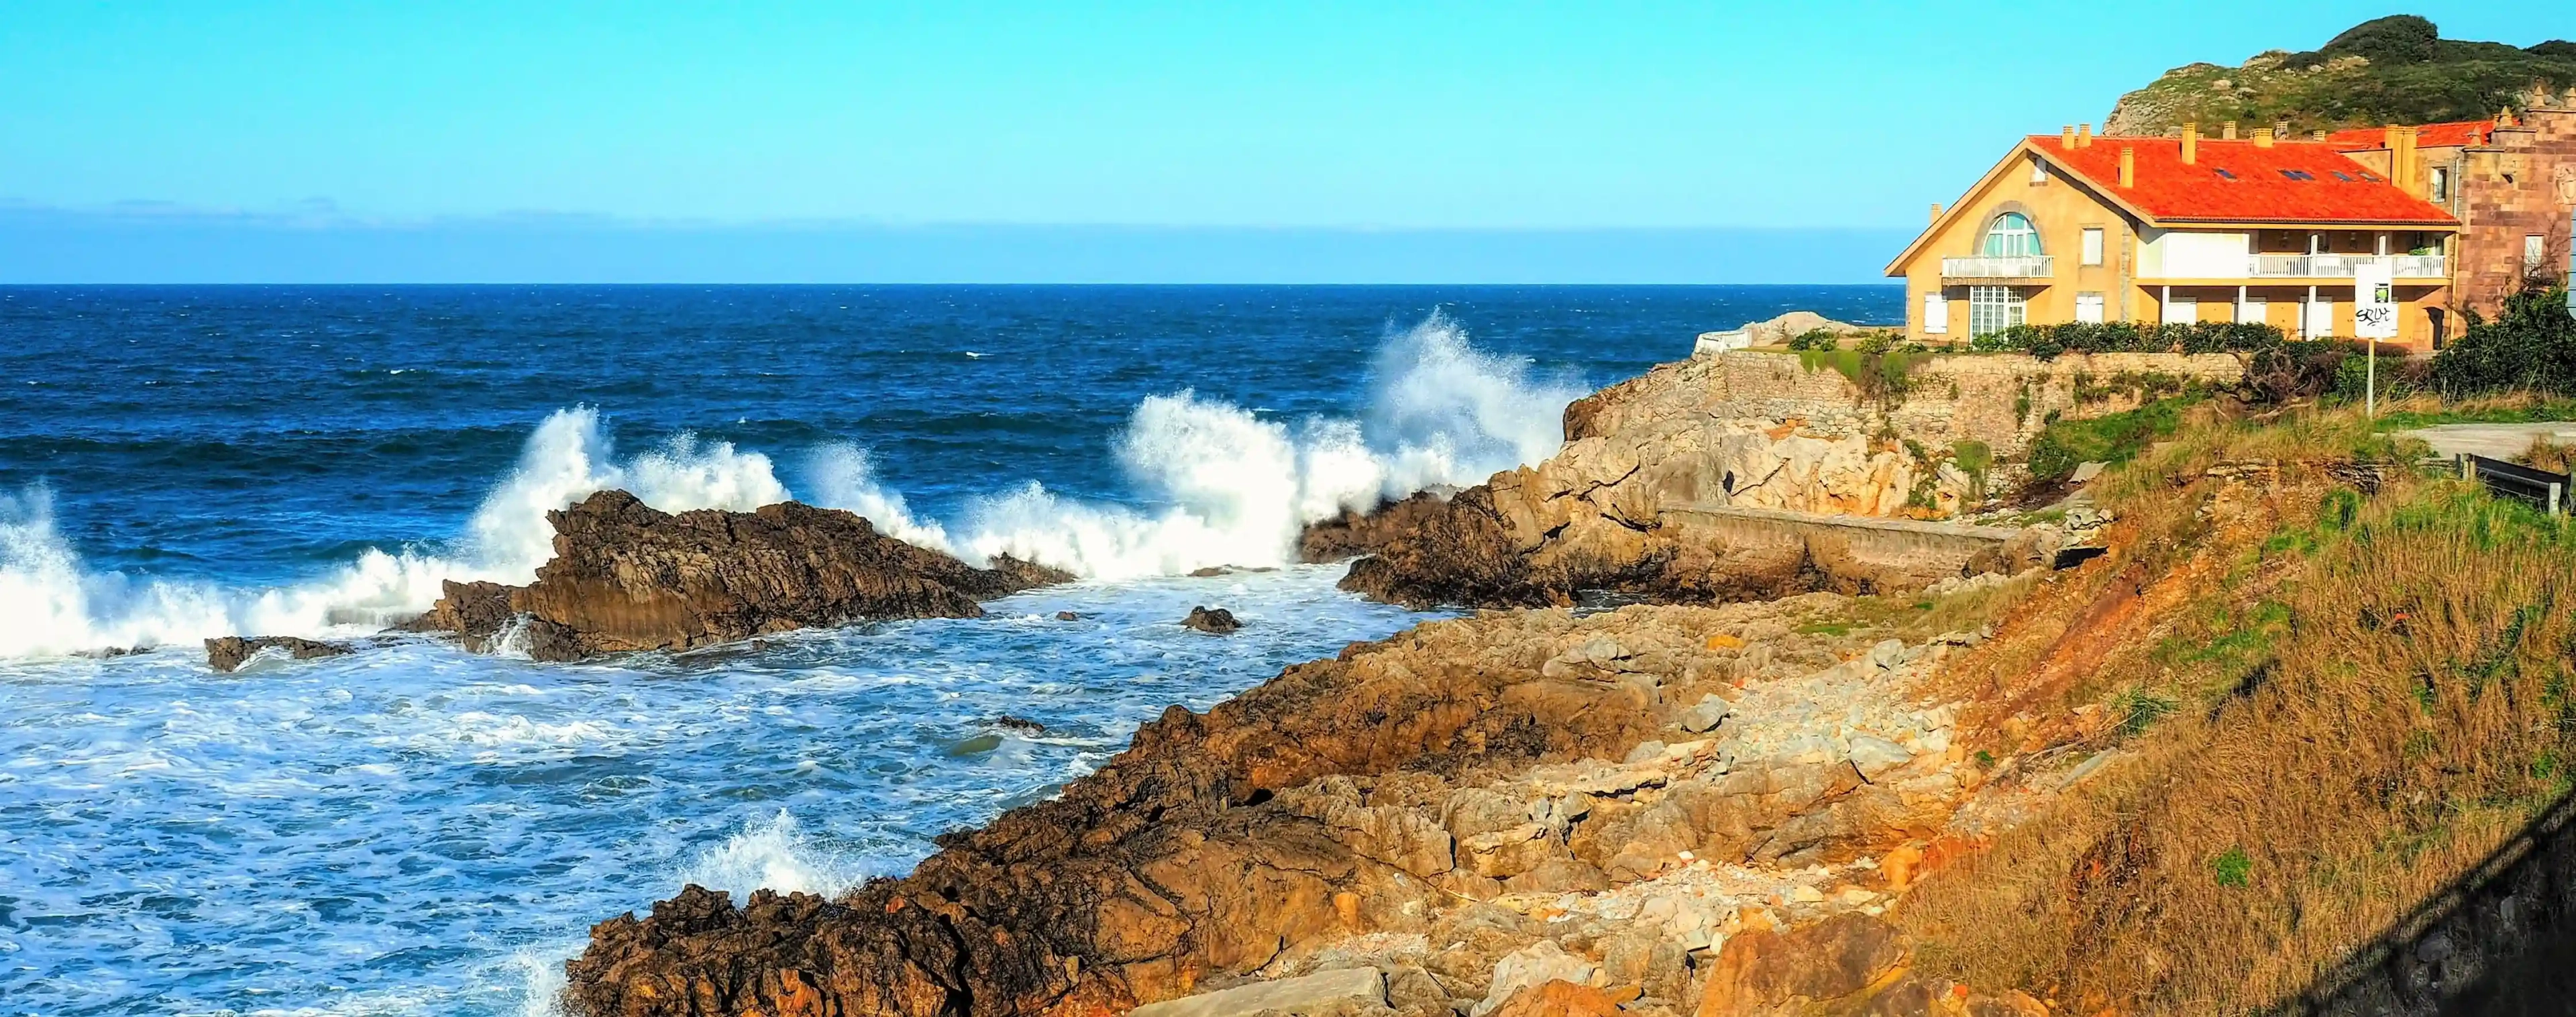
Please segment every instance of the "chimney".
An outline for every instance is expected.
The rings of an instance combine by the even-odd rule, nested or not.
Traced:
[[[2076,138],[2076,148],[2089,148],[2092,142],[2091,124],[2085,123],[2078,126]]]
[[[2257,148],[2269,148],[2273,147],[2275,136],[2274,130],[2270,128],[2256,128],[2253,132],[2253,142]]]
[[[2326,141],[2328,137],[2328,131],[2321,129],[2311,130],[2310,141],[2318,143],[2322,143]]]
[[[1940,203],[1932,203],[1930,206],[1930,220],[1935,223],[1939,221],[1943,210]]]
[[[2125,189],[2133,187],[2135,183],[2135,151],[2133,147],[2124,146],[2121,150],[2119,168],[2119,187]]]
[[[2398,147],[2400,130],[2399,125],[2391,123],[2383,126],[2383,142],[2382,147],[2392,153],[2392,159]],[[2392,160],[2392,172],[2395,164]]]
[[[2390,168],[2392,180],[2411,193],[2417,193],[2415,183],[2419,175],[2417,163],[2418,128],[2411,127],[2393,128],[2395,147],[2391,154]]]
[[[2076,146],[2076,128],[2072,125],[2064,125],[2061,131],[2061,150],[2073,150]]]
[[[2238,140],[2238,122],[2232,120],[2223,122],[2222,129],[2222,140],[2233,141]]]
[[[2196,122],[2189,122],[2182,126],[2181,139],[2181,162],[2186,165],[2196,164],[2197,145],[2199,138]]]
[[[2273,127],[2273,134],[2276,139],[2288,139],[2291,134],[2291,126],[2289,120],[2284,119],[2275,121]]]

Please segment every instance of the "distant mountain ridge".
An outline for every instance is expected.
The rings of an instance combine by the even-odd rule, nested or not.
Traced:
[[[2208,129],[2233,120],[2249,129],[2288,120],[2294,131],[2470,120],[2526,108],[2534,97],[2576,87],[2576,42],[2552,40],[2525,48],[2502,43],[2441,39],[2436,24],[2418,15],[2397,15],[2366,21],[2338,35],[2317,51],[2266,51],[2233,68],[2200,62],[2172,69],[2147,86],[2122,96],[2105,122],[2105,134],[2159,134],[2193,121]]]

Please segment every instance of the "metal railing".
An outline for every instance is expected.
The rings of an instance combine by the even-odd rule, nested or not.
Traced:
[[[2447,278],[2446,257],[2441,255],[2373,255],[2327,254],[2303,255],[2257,254],[2249,257],[2248,278],[2352,278],[2361,266],[2373,263],[2387,263],[2394,277],[2400,279]]]
[[[2493,495],[2523,500],[2553,516],[2566,510],[2571,476],[2553,473],[2473,454],[2463,454],[2456,459],[2462,478],[2480,480]]]
[[[1942,261],[1942,275],[1948,278],[1992,279],[2053,278],[2053,256],[2047,255],[1945,257]]]

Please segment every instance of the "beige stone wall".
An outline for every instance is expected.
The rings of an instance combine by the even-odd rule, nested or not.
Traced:
[[[1938,356],[1916,367],[1909,397],[1887,412],[1865,402],[1855,385],[1831,368],[1809,369],[1793,354],[1733,350],[1711,358],[1662,367],[1641,382],[1671,370],[1675,375],[1651,397],[1622,400],[1601,411],[1599,433],[1682,414],[1796,424],[1800,431],[1822,437],[1872,437],[1882,430],[1882,419],[1902,435],[1938,449],[1963,439],[1987,442],[1999,456],[2020,455],[2052,416],[2081,418],[2134,408],[2137,400],[2121,394],[2088,404],[2078,398],[2080,382],[2103,386],[2122,374],[2160,374],[2204,383],[2228,384],[2242,377],[2241,361],[2229,354],[2070,354],[2046,361],[2016,353]]]

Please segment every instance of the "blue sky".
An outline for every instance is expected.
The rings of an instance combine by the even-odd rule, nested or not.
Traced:
[[[1672,277],[1673,237],[1699,237],[1709,274],[1761,275],[1763,259],[1731,256],[1789,230],[1832,229],[1849,254],[1806,271],[1865,279],[1935,201],[1948,201],[2017,134],[2101,118],[2119,93],[2189,60],[2238,61],[2263,48],[2311,46],[2384,8],[2341,3],[1985,4],[653,4],[65,3],[7,0],[0,37],[0,279],[91,277],[234,278],[544,276],[543,265],[434,266],[414,253],[450,235],[608,236],[597,248],[721,235],[736,249],[768,237],[853,236],[899,263],[912,237],[973,235],[996,247],[992,278],[1187,275],[1193,257],[1135,239],[1165,235],[1243,255],[1227,272],[1253,276],[1282,237],[1327,238],[1353,252],[1429,237],[1466,252],[1508,233],[1542,249],[1553,236],[1652,238],[1624,269],[1613,251],[1568,276]],[[2576,30],[2558,3],[2418,4],[2449,36],[2529,43]],[[1005,249],[1032,236],[1127,238],[1053,270]],[[757,256],[657,269],[711,280],[749,274]],[[1438,275],[1445,255],[1412,266],[1351,262],[1352,274]],[[617,276],[570,247],[564,277]],[[28,249],[77,235],[81,258]],[[1333,275],[1332,258],[1276,273]],[[230,252],[207,234],[257,237]],[[940,272],[978,276],[970,255]]]

